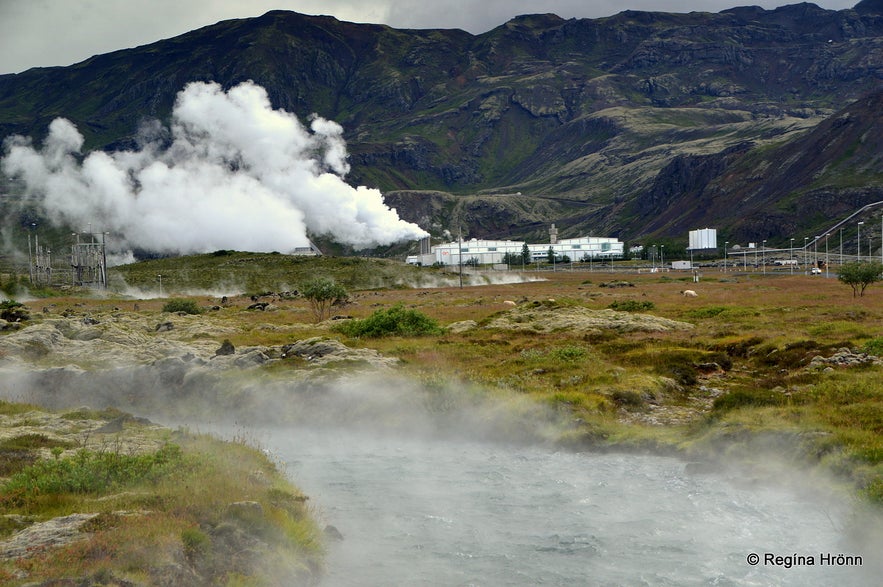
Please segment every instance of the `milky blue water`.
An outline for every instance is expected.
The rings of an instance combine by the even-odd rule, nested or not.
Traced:
[[[863,523],[847,497],[822,490],[809,477],[781,483],[758,479],[734,470],[716,474],[687,474],[684,461],[673,458],[619,454],[581,454],[468,442],[410,440],[334,430],[305,432],[287,428],[259,431],[258,440],[283,463],[292,479],[309,495],[319,517],[343,533],[343,541],[329,541],[327,587],[396,585],[483,586],[522,585],[757,585],[879,585],[881,543],[869,543],[856,525]],[[862,556],[862,565],[822,566],[821,554]],[[751,553],[759,554],[760,563],[752,566],[747,560]],[[782,557],[778,564],[764,562],[766,555]]]

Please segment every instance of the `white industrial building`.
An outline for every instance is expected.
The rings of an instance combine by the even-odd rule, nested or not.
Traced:
[[[471,263],[482,265],[503,264],[506,253],[521,256],[526,241],[469,239],[461,242],[455,241],[433,246],[428,254],[421,251],[421,255],[408,256],[407,262],[412,264],[431,265],[435,264],[452,265]],[[557,239],[557,233],[553,224],[550,234],[552,242],[543,244],[526,244],[533,261],[546,261],[550,247],[558,259],[567,256],[573,263],[587,259],[600,260],[622,258],[624,253],[624,243],[614,238],[588,236],[569,239]]]
[[[716,229],[707,228],[703,229],[689,231],[689,243],[688,250],[700,250],[717,249],[717,233]]]

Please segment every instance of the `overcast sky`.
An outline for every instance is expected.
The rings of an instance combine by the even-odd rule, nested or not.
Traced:
[[[285,9],[310,14],[329,14],[346,21],[380,23],[401,28],[460,28],[476,34],[485,32],[519,14],[551,12],[563,17],[593,18],[609,16],[626,9],[680,12],[700,11],[715,12],[739,5],[758,5],[768,9],[798,2],[776,0],[426,0],[0,0],[0,73],[16,73],[35,66],[64,66],[79,62],[94,55],[137,46],[172,37],[222,20],[258,16],[272,9]],[[827,9],[841,9],[853,7],[859,0],[819,0],[815,3]]]

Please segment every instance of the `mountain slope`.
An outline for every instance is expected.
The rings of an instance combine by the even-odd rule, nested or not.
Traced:
[[[689,175],[697,158],[718,156],[730,161],[735,151],[750,153],[799,137],[840,107],[873,91],[883,77],[883,17],[879,1],[863,0],[854,10],[828,11],[806,2],[769,11],[753,6],[719,12],[679,14],[626,11],[609,18],[566,20],[550,14],[521,16],[477,37],[460,30],[401,30],[275,10],[257,18],[226,21],[150,45],[102,55],[66,68],[43,68],[0,77],[0,135],[23,134],[42,138],[51,119],[66,116],[85,134],[89,148],[121,149],[135,146],[140,125],[153,117],[167,122],[177,92],[190,81],[216,81],[226,88],[250,79],[266,88],[274,106],[306,117],[313,113],[342,123],[350,152],[351,182],[397,192],[389,197],[406,219],[426,218],[433,233],[456,228],[447,214],[456,207],[468,235],[527,237],[549,222],[557,222],[564,236],[587,232],[614,234],[632,239],[647,235],[675,235],[692,222],[737,223],[748,237],[769,229],[719,212],[733,206],[708,207],[708,212],[677,216],[660,205],[678,200],[678,186],[661,187],[670,173]],[[765,208],[819,186],[811,182],[772,183],[757,199]],[[877,184],[877,160],[869,160],[859,176],[838,179],[856,189]],[[710,180],[705,194],[725,199],[732,190]],[[742,165],[764,165],[762,156],[744,156]],[[442,191],[450,195],[418,194],[415,190]],[[422,212],[436,208],[442,211],[431,217]]]

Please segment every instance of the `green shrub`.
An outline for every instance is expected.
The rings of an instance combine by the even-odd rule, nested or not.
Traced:
[[[442,331],[436,322],[424,314],[418,311],[404,308],[403,304],[397,304],[389,308],[376,311],[367,318],[360,320],[353,320],[336,326],[335,330],[352,337],[361,337],[374,338],[393,335],[406,336],[416,336],[438,334]]]
[[[202,313],[195,301],[186,299],[170,299],[163,307],[163,312],[174,313],[182,312],[188,314],[196,315]]]
[[[614,390],[611,395],[611,399],[616,405],[625,407],[634,408],[644,407],[645,401],[645,397],[640,393],[629,390]]]
[[[622,301],[615,301],[608,306],[609,309],[620,311],[633,312],[651,310],[655,308],[655,304],[653,302],[645,300],[644,301],[634,300],[624,300]]]
[[[712,318],[720,315],[728,310],[728,308],[723,306],[712,306],[710,307],[697,308],[686,312],[686,317],[694,319]]]
[[[211,547],[211,540],[209,536],[197,528],[186,528],[181,533],[181,538],[185,556],[190,560],[202,557],[210,551]]]
[[[0,488],[0,495],[15,496],[16,501],[24,503],[41,495],[63,493],[95,493],[128,486],[154,479],[178,467],[183,459],[181,448],[170,443],[153,454],[128,455],[111,452],[97,452],[82,450],[70,458],[40,461],[12,476]]]
[[[780,393],[766,389],[754,389],[750,390],[744,389],[742,390],[736,390],[715,399],[713,403],[713,410],[719,412],[724,412],[744,407],[753,407],[776,406],[784,405],[787,401],[787,397]]]
[[[549,356],[563,362],[571,362],[583,359],[586,355],[586,351],[584,348],[577,346],[566,346],[553,349],[549,352]]]
[[[0,303],[0,318],[9,322],[24,321],[28,320],[30,317],[27,311],[27,308],[20,303],[12,300],[5,300]]]
[[[862,351],[870,355],[879,356],[883,356],[883,337],[877,337],[870,340],[863,345]]]

